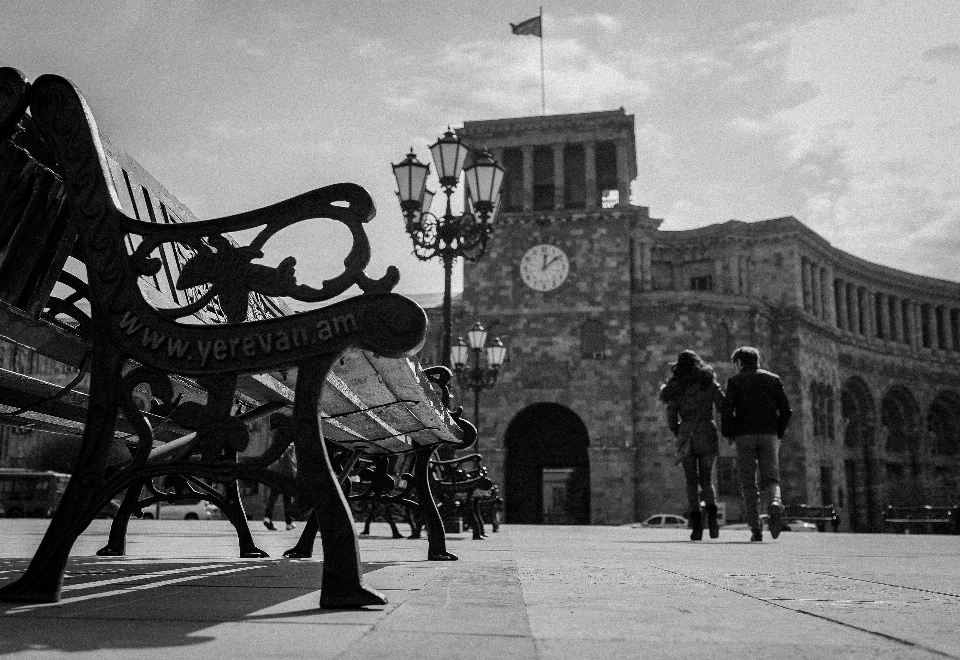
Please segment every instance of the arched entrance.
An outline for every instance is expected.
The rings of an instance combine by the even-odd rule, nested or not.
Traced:
[[[931,472],[927,477],[931,486],[927,503],[946,507],[955,504],[960,498],[960,481],[957,476],[960,471],[960,417],[960,396],[951,391],[941,391],[934,399],[929,409],[927,417],[927,430],[924,440],[923,452],[930,457]]]
[[[880,436],[877,447],[884,452],[885,497],[886,503],[897,506],[916,506],[924,504],[920,433],[920,408],[910,391],[901,386],[894,386],[886,393],[881,401],[880,414]]]
[[[507,428],[505,439],[506,456],[504,473],[505,479],[505,518],[507,523],[538,524],[590,524],[590,497],[588,444],[589,438],[586,426],[576,414],[564,406],[552,403],[540,403],[529,406],[516,415]]]
[[[841,408],[844,432],[844,464],[846,495],[841,505],[846,511],[850,528],[854,531],[873,531],[880,514],[874,490],[877,481],[874,439],[876,416],[874,400],[866,383],[858,377],[851,377],[843,385],[841,392]]]

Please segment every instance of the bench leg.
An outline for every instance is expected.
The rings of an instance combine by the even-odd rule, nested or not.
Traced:
[[[221,509],[236,530],[241,558],[265,558],[270,555],[255,545],[247,520],[239,490],[239,485],[236,480],[225,485],[224,504]]]
[[[107,543],[104,547],[98,550],[96,554],[100,556],[124,556],[127,530],[130,517],[140,498],[141,492],[147,481],[138,480],[128,488],[112,522]]]
[[[429,463],[434,451],[435,447],[430,446],[418,449],[415,453],[416,459],[414,467],[415,486],[419,504],[420,520],[426,525],[428,540],[428,561],[454,561],[458,559],[456,555],[446,551],[445,532],[440,515],[431,491],[429,480]]]
[[[411,534],[406,538],[411,539],[418,539],[422,538],[422,525],[417,511],[413,507],[409,507],[406,512],[408,523],[411,529]]]
[[[292,548],[284,552],[283,556],[289,558],[312,558],[315,540],[320,528],[318,512],[314,509],[308,517],[297,544]],[[348,491],[348,485],[349,473],[362,453],[361,449],[352,453],[344,463],[338,475],[338,482],[342,491]]]
[[[91,375],[91,398],[80,453],[72,476],[43,538],[24,574],[17,580],[0,588],[0,600],[22,602],[56,602],[60,601],[65,569],[73,544],[90,523],[103,504],[108,452],[115,431],[121,363],[120,357],[109,347],[94,342]]]
[[[326,375],[337,356],[328,356],[320,361],[299,366],[293,415],[294,430],[298,464],[297,480],[300,492],[308,502],[313,502],[323,549],[323,574],[320,601],[320,608],[343,609],[354,609],[366,606],[387,604],[385,596],[363,584],[359,548],[352,513],[341,489],[331,463],[318,418],[318,407]]]
[[[316,537],[320,529],[319,515],[314,509],[309,516],[300,536],[297,544],[292,548],[284,552],[283,556],[289,558],[308,558],[312,557]]]

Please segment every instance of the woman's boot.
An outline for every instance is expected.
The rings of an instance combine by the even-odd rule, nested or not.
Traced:
[[[704,507],[706,508],[707,520],[709,532],[709,536],[711,539],[715,539],[719,537],[718,510],[716,504],[711,504]]]
[[[690,522],[692,530],[690,539],[693,541],[698,541],[702,540],[703,534],[703,524],[701,511],[698,509],[690,512]]]

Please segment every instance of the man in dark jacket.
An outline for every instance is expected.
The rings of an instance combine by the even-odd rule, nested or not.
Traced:
[[[752,347],[740,347],[733,353],[732,360],[740,371],[728,380],[725,403],[721,418],[722,434],[736,444],[739,471],[745,508],[745,517],[752,531],[751,541],[762,542],[762,527],[759,515],[761,490],[768,505],[769,527],[772,537],[776,539],[782,528],[782,506],[779,472],[779,445],[790,420],[792,412],[779,376],[773,373],[759,368],[759,351]],[[759,471],[759,490],[757,475]]]

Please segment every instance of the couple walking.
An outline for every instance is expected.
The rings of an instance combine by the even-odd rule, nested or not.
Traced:
[[[789,422],[792,412],[780,379],[776,374],[760,368],[759,353],[754,347],[742,347],[735,350],[731,358],[739,372],[728,380],[726,394],[721,388],[712,369],[694,351],[684,350],[672,366],[672,375],[660,391],[660,400],[666,404],[668,426],[677,439],[678,462],[683,466],[692,529],[691,540],[702,540],[705,516],[710,538],[718,538],[719,529],[715,491],[712,482],[712,473],[719,451],[719,438],[714,418],[714,409],[721,413],[721,432],[736,449],[746,520],[751,529],[751,542],[762,542],[762,527],[760,519],[760,491],[768,505],[769,529],[772,537],[777,538],[782,528],[783,509],[779,479],[779,445]]]

